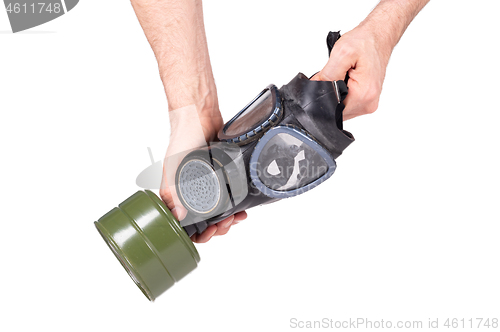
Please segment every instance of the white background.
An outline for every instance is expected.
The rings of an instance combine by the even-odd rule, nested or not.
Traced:
[[[344,123],[357,139],[337,161],[338,171],[328,182],[302,196],[249,210],[247,220],[232,228],[229,234],[198,246],[202,261],[197,269],[153,303],[149,303],[121,267],[94,228],[93,222],[138,189],[134,178],[150,164],[146,147],[151,147],[156,160],[161,159],[168,144],[169,129],[166,100],[152,52],[128,1],[84,1],[60,18],[23,33],[11,34],[6,12],[0,9],[0,138],[1,150],[0,331],[290,331],[290,318],[305,320],[364,318],[374,320],[419,320],[455,318],[500,317],[499,109],[499,7],[497,1],[432,1],[411,25],[392,55],[378,111]],[[204,5],[207,34],[222,112],[226,121],[268,84],[284,85],[300,71],[309,76],[322,68],[327,59],[325,40],[328,30],[352,30],[369,12],[378,1],[254,1],[207,1]]]

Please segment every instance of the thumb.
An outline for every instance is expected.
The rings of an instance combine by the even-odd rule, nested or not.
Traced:
[[[348,71],[352,68],[354,68],[355,63],[351,59],[347,57],[339,57],[335,51],[335,48],[334,48],[328,61],[324,68],[320,72],[313,76],[312,80],[333,81],[344,80]]]
[[[175,182],[175,172],[177,168],[176,161],[169,164],[168,153],[164,162],[161,187],[160,190],[160,196],[166,205],[169,210],[173,213],[177,220],[181,220],[185,218],[187,211],[181,203],[177,194],[176,188],[174,184]]]
[[[182,204],[179,199],[177,195],[176,190],[174,186],[170,186],[164,181],[160,190],[160,196],[163,201],[167,207],[172,213],[176,218],[176,219],[180,221],[186,217],[187,211]]]

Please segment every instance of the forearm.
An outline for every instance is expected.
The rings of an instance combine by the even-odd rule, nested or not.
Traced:
[[[161,78],[165,89],[170,110],[194,104],[200,109],[217,109],[217,96],[208,51],[203,20],[202,4],[201,0],[131,0],[134,9],[141,25],[157,59]]]
[[[359,27],[366,28],[376,35],[378,43],[390,53],[399,41],[408,26],[414,18],[429,1],[430,0],[381,0],[379,3],[367,17],[367,18],[360,23]]]

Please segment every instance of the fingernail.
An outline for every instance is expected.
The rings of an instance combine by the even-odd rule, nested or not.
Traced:
[[[223,228],[227,228],[230,227],[234,220],[234,215],[230,217],[229,217],[227,221],[223,226]]]

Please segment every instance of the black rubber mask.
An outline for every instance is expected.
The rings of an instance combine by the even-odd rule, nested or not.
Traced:
[[[300,73],[280,89],[273,85],[267,87],[223,127],[218,135],[219,141],[210,143],[208,147],[192,151],[182,161],[177,170],[176,177],[176,188],[179,199],[188,212],[186,217],[180,222],[189,236],[202,232],[210,225],[215,224],[233,214],[261,204],[270,203],[280,199],[295,196],[314,188],[332,176],[336,167],[335,159],[355,140],[352,135],[343,129],[342,113],[344,108],[343,101],[347,94],[346,81],[313,81]],[[340,37],[338,32],[330,32],[327,39],[329,52]]]

